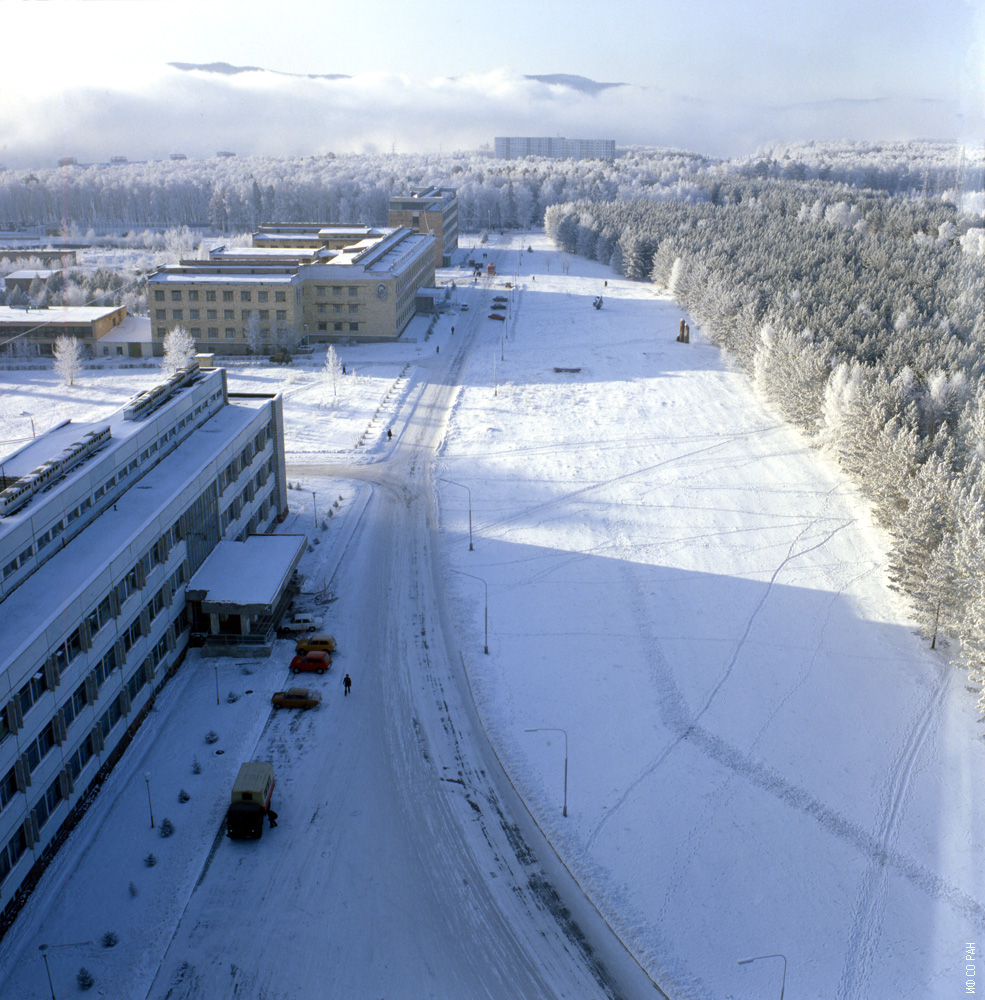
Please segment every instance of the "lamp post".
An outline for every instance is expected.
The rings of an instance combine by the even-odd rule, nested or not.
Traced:
[[[567,787],[568,765],[568,737],[565,729],[554,727],[538,727],[524,730],[527,732],[538,732],[543,731],[560,732],[564,735],[565,741],[564,777],[563,817],[567,817]]]
[[[149,783],[150,775],[145,773],[144,777],[146,782],[151,828],[155,827],[154,820]]]
[[[471,574],[458,570],[453,571],[483,583],[485,590],[485,636],[484,653],[488,655],[488,586],[485,580]]]
[[[768,955],[756,956],[738,960],[737,964],[744,965],[761,959],[774,958],[780,958],[783,962],[783,970],[781,984],[780,1000],[783,1000],[785,985],[785,977],[787,964],[787,960],[785,956],[779,953]]]
[[[316,505],[316,491],[312,490],[313,504],[314,523],[316,530],[318,526],[317,510]]]
[[[442,477],[438,477],[440,481],[443,481],[459,487],[465,489],[468,495],[469,513],[469,550],[473,552],[472,521],[471,492],[469,488],[463,484],[458,483]]]
[[[47,953],[49,945],[43,943],[39,945],[39,950],[41,951],[44,961],[52,1000],[56,1000],[51,977]]]
[[[217,660],[214,664],[215,676],[216,692],[217,706],[220,706],[219,684],[218,677],[218,673]]]

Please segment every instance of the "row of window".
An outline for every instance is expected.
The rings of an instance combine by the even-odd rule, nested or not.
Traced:
[[[181,290],[171,290],[171,302],[183,302],[183,294],[187,295],[187,302],[199,302],[199,290],[192,289],[183,293]],[[252,302],[252,290],[240,290],[239,297],[240,302]],[[287,302],[287,296],[286,291],[274,291],[274,302]],[[269,292],[265,290],[257,290],[257,302],[269,302]],[[224,290],[222,294],[222,301],[231,302],[235,300],[234,291]],[[164,302],[166,297],[164,290],[156,289],[154,295],[155,302]],[[217,301],[215,290],[205,290],[205,301]]]

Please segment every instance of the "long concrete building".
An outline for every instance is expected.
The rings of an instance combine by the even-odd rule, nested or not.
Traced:
[[[193,364],[99,423],[78,425],[67,421],[0,459],[0,909],[5,923],[16,911],[21,891],[57,847],[59,831],[77,817],[98,776],[127,743],[168,672],[175,669],[189,641],[192,612],[185,595],[194,574],[222,542],[242,541],[271,532],[287,512],[281,396],[230,397],[223,369],[205,371]],[[273,632],[272,621],[257,622],[246,612],[230,623],[237,633]],[[296,565],[305,537],[298,536],[284,565]],[[228,631],[215,613],[213,633]]]
[[[530,156],[539,156],[556,159],[611,159],[615,157],[615,141],[598,139],[568,139],[561,137],[495,137],[494,142],[495,157],[502,159],[512,159]]]

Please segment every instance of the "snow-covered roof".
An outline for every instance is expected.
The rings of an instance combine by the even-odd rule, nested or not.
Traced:
[[[113,343],[148,343],[152,341],[152,328],[150,318],[146,316],[134,316],[128,314],[123,321],[98,339],[98,344]]]
[[[220,541],[190,580],[187,590],[187,598],[202,602],[203,611],[232,613],[238,609],[273,609],[283,592],[306,547],[307,535],[250,535],[243,541]]]
[[[53,306],[46,308],[33,307],[29,309],[0,306],[0,324],[22,324],[26,321],[40,325],[48,323],[69,324],[89,324],[99,319],[117,312],[124,307],[118,306]]]

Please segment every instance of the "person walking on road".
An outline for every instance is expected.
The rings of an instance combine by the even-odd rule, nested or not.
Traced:
[[[344,696],[347,696],[349,694],[351,687],[351,679],[347,672],[344,678],[343,682],[344,690]]]

